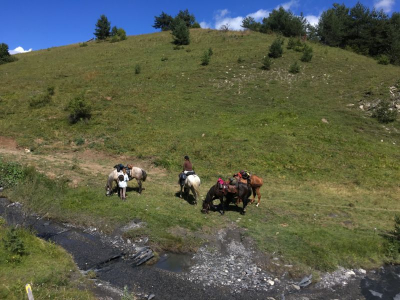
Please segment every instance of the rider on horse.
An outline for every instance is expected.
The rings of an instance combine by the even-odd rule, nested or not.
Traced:
[[[183,170],[182,171],[179,175],[179,177],[180,185],[184,185],[185,180],[188,175],[192,175],[196,173],[193,171],[193,167],[191,162],[189,156],[185,155],[184,158]]]

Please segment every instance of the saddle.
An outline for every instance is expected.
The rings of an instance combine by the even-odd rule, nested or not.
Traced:
[[[224,183],[219,182],[217,183],[219,191],[220,190],[225,196],[228,193],[237,193],[237,187],[234,185],[229,184],[229,182],[227,181],[222,182]]]

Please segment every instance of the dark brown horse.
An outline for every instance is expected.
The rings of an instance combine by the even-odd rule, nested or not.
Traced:
[[[239,182],[235,188],[231,190],[227,190],[221,189],[218,183],[211,187],[207,194],[205,199],[203,202],[203,207],[202,212],[207,214],[210,209],[217,210],[223,215],[227,206],[236,199],[236,203],[243,202],[243,206],[241,214],[245,214],[247,205],[249,201],[249,197],[251,196],[251,189],[249,185],[241,182]],[[217,209],[214,205],[212,200],[219,199],[220,201],[220,209]],[[225,195],[225,201],[223,200]]]

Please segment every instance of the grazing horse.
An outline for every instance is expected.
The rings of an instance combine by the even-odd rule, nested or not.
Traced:
[[[133,167],[132,165],[128,165],[128,169],[130,169],[130,173],[128,175],[130,180],[134,178],[135,178],[138,184],[139,188],[139,194],[141,194],[142,190],[142,182],[146,181],[147,176],[147,172],[142,169],[137,167]],[[106,195],[109,196],[111,195],[113,188],[113,182],[115,181],[118,186],[118,173],[116,169],[114,169],[108,176],[106,188]]]
[[[251,195],[251,189],[249,185],[241,182],[239,182],[236,188],[232,190],[225,191],[219,188],[219,184],[218,183],[211,187],[207,194],[205,199],[203,202],[203,207],[202,212],[207,214],[210,208],[216,210],[216,208],[213,204],[213,199],[219,199],[222,208],[219,211],[222,216],[225,211],[225,206],[229,205],[230,202],[233,202],[234,198],[237,197],[237,203],[241,201],[243,202],[243,207],[241,213],[244,215],[246,211],[246,207],[248,203],[249,199],[248,199]],[[223,200],[225,194],[226,199],[224,202]]]
[[[263,184],[263,179],[255,175],[251,175],[250,178],[250,184],[253,194],[253,198],[251,201],[251,205],[255,200],[255,196],[257,193],[258,198],[257,207],[259,206],[261,197],[260,188]]]
[[[189,190],[191,190],[195,199],[194,204],[198,205],[197,204],[197,200],[199,197],[199,188],[201,183],[200,178],[196,174],[192,174],[187,176],[184,182],[180,181],[180,198],[182,198],[182,192],[184,189],[184,194],[186,198],[186,200],[189,194]]]

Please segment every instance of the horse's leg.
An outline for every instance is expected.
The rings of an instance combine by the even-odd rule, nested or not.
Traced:
[[[196,190],[192,184],[191,188],[192,194],[193,192],[194,200],[194,204],[197,205],[197,195]]]
[[[256,206],[259,207],[261,197],[260,188],[259,186],[256,190],[256,191],[258,198],[258,202]]]
[[[253,199],[252,197],[251,204],[253,204],[255,200],[256,190],[260,188],[252,187]]]
[[[142,184],[141,180],[137,178],[137,180],[136,178],[139,188],[139,194],[143,193],[142,192]]]

